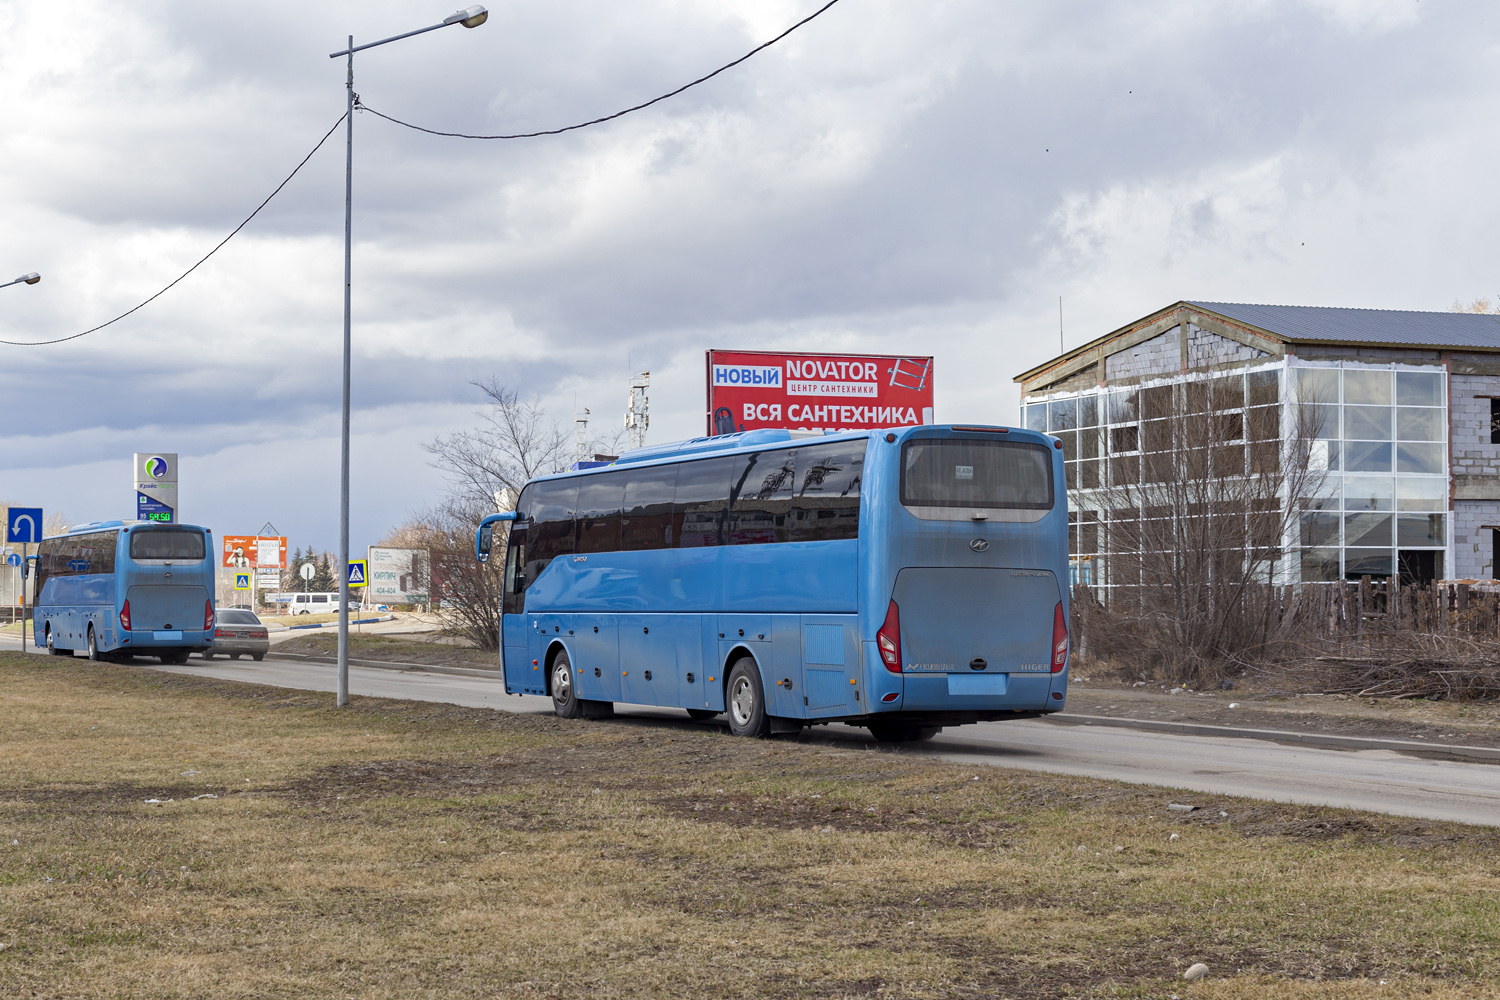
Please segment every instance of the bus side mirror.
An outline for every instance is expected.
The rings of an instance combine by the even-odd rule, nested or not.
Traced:
[[[475,548],[477,561],[481,563],[487,562],[492,549],[494,525],[501,522],[510,522],[518,519],[518,512],[512,511],[487,515],[481,522],[476,534]]]

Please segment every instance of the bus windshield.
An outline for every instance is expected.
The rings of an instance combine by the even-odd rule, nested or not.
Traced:
[[[1053,480],[1050,453],[1044,445],[1009,441],[957,439],[921,439],[907,442],[902,449],[901,500],[905,506],[994,508],[1049,510],[1054,506]]]
[[[206,554],[205,536],[201,530],[186,528],[154,528],[136,530],[130,534],[129,554],[131,559],[155,559],[188,562],[202,561]]]

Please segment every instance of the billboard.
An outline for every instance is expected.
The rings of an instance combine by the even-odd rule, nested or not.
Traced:
[[[707,434],[714,435],[764,428],[835,431],[896,427],[933,423],[933,358],[922,356],[900,356],[730,351],[706,351],[707,401]]]
[[[367,587],[364,600],[390,604],[429,604],[431,569],[430,553],[426,550],[374,547],[369,547],[367,555]]]
[[[176,524],[180,519],[178,496],[178,455],[174,453],[134,453],[134,471],[136,520]]]
[[[225,535],[221,540],[222,554],[221,567],[228,569],[257,569],[278,570],[286,568],[286,537]]]

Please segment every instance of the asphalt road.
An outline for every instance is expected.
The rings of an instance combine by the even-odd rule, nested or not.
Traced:
[[[928,743],[899,751],[977,765],[1000,766],[1110,779],[1203,793],[1359,809],[1421,818],[1500,826],[1500,765],[1421,758],[1385,750],[1336,750],[1289,746],[1260,740],[1143,732],[1120,728],[1023,721],[952,728]],[[509,696],[490,678],[350,666],[351,694],[430,701],[522,712],[551,712],[551,700],[533,696]],[[333,665],[278,659],[273,656],[263,662],[194,659],[180,667],[141,666],[150,669],[309,690],[335,691],[336,677]],[[838,725],[807,729],[801,739],[832,744],[869,744],[866,731]],[[619,709],[619,719],[653,720],[669,725],[694,726],[681,711],[636,707]]]

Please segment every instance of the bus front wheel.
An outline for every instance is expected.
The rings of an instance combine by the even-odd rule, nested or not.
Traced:
[[[556,715],[562,718],[574,719],[584,717],[584,707],[577,694],[573,681],[571,664],[565,649],[559,649],[550,667],[550,685]]]
[[[769,720],[765,710],[765,700],[759,669],[751,657],[743,657],[734,664],[729,675],[726,700],[729,725],[732,735],[756,738],[764,738],[769,733]]]
[[[71,649],[59,648],[55,646],[54,637],[49,626],[45,634],[46,647],[49,654],[56,656],[72,656],[73,652]]]

